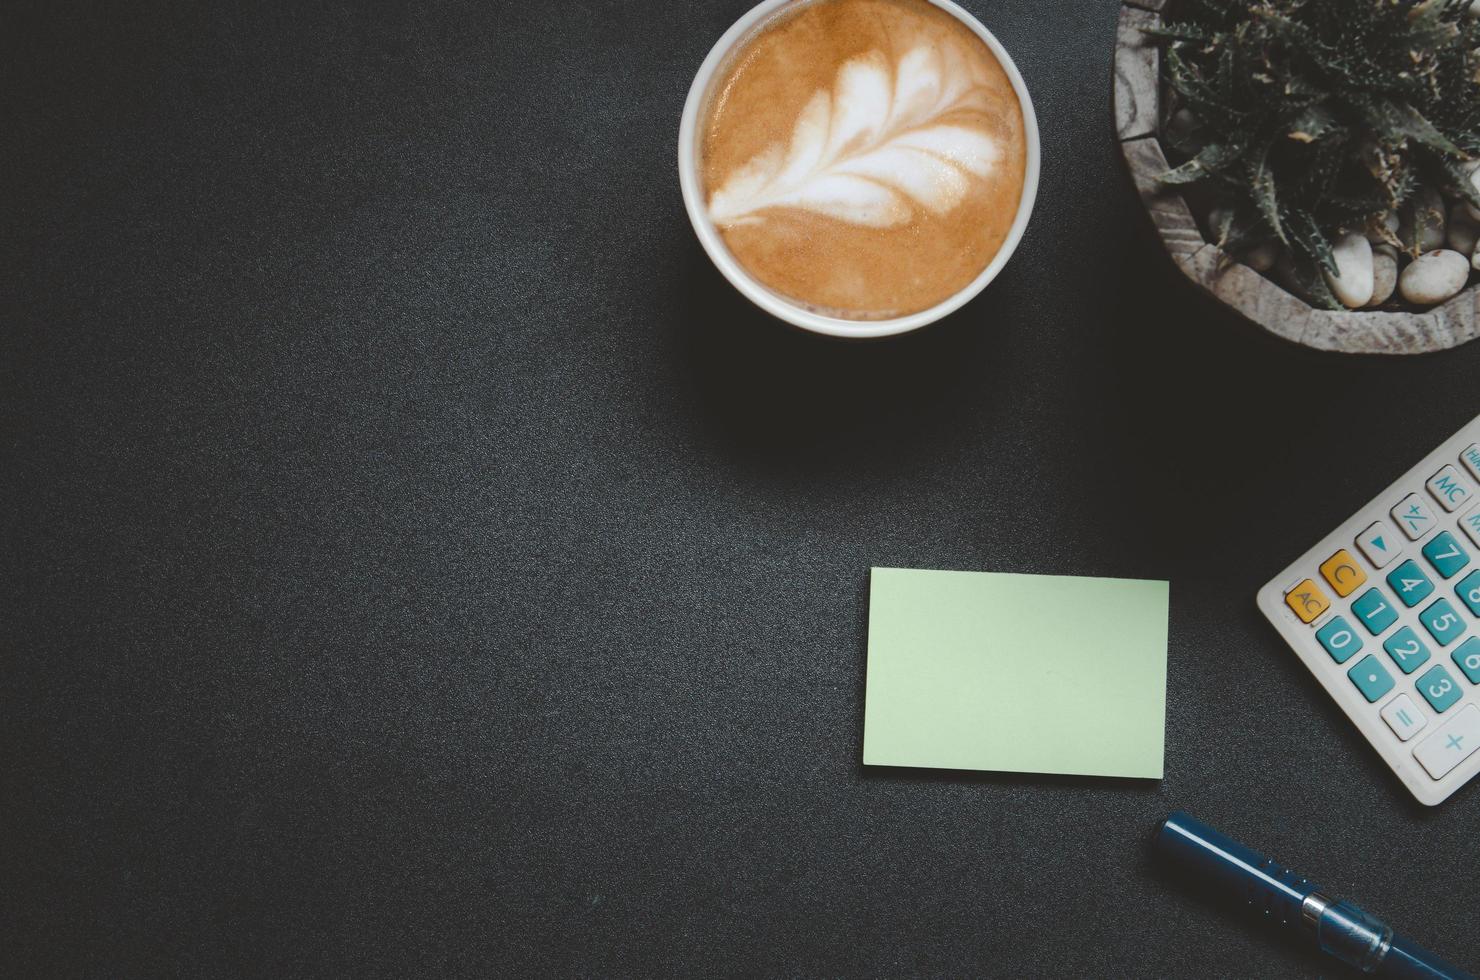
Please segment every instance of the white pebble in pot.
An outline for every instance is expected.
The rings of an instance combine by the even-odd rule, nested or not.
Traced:
[[[1373,295],[1367,306],[1378,306],[1387,301],[1393,294],[1396,288],[1398,277],[1398,254],[1396,249],[1389,245],[1378,245],[1373,248],[1374,285]]]
[[[1476,190],[1480,190],[1480,161],[1463,164],[1463,169],[1467,173],[1470,183]],[[1465,203],[1465,208],[1471,219],[1480,224],[1480,209],[1473,204]]]
[[[1279,258],[1280,253],[1278,244],[1274,242],[1265,242],[1251,248],[1244,256],[1244,263],[1254,270],[1262,273],[1267,272],[1274,267]]]
[[[1459,293],[1466,284],[1471,266],[1464,256],[1454,250],[1438,249],[1421,255],[1403,271],[1399,281],[1399,289],[1404,299],[1417,305],[1427,306],[1441,303]]]
[[[1476,243],[1480,238],[1480,226],[1469,217],[1468,205],[1462,202],[1457,202],[1450,208],[1446,233],[1446,243],[1449,248],[1468,256],[1474,252]]]
[[[1374,283],[1372,247],[1363,233],[1349,232],[1342,235],[1333,245],[1332,252],[1338,274],[1334,276],[1327,272],[1322,273],[1328,285],[1339,301],[1348,308],[1355,309],[1365,306],[1372,298]]]

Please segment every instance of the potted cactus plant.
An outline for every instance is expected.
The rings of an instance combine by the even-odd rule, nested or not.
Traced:
[[[1127,0],[1116,67],[1117,120],[1127,159],[1172,255],[1198,283],[1275,332],[1314,346],[1346,350],[1424,351],[1465,341],[1477,332],[1472,280],[1480,280],[1476,243],[1480,236],[1480,23],[1463,0]]]

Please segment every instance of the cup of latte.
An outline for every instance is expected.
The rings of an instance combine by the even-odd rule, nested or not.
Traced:
[[[724,276],[748,299],[785,322],[820,333],[859,338],[903,333],[942,318],[978,294],[1004,266],[1025,231],[1036,191],[1040,152],[1036,121],[1025,84],[1004,48],[976,19],[949,0],[765,0],[740,19],[714,46],[690,88],[680,127],[679,172],[684,203],[702,245]]]

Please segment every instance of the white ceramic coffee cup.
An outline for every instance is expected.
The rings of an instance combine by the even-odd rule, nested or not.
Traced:
[[[926,0],[966,24],[989,47],[1010,80],[1022,109],[1026,154],[1023,188],[1015,219],[1001,247],[981,273],[961,290],[936,306],[901,317],[881,320],[853,320],[828,316],[805,309],[766,287],[744,270],[725,245],[707,211],[699,170],[698,128],[711,84],[729,52],[785,7],[809,0],[764,0],[739,19],[712,48],[693,81],[684,107],[679,134],[678,158],[681,193],[690,219],[703,247],[719,270],[741,293],[765,311],[790,324],[822,334],[851,338],[875,338],[907,332],[941,319],[967,303],[1000,273],[1024,234],[1035,200],[1040,164],[1040,143],[1036,118],[1025,83],[1005,48],[978,20],[950,0]]]

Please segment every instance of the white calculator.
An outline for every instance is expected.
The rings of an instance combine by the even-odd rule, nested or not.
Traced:
[[[1480,417],[1476,418],[1260,590],[1257,605],[1409,790],[1426,806],[1441,803],[1480,771]]]

